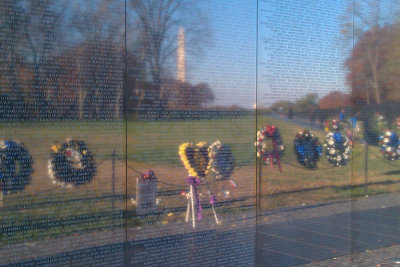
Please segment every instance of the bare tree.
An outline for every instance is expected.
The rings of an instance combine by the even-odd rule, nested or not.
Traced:
[[[123,55],[125,29],[124,25],[125,13],[125,6],[124,1],[116,0],[68,0],[69,5],[68,20],[65,24],[70,28],[63,31],[69,37],[70,44],[65,47],[64,51],[59,58],[60,71],[57,87],[61,90],[67,91],[74,100],[77,111],[76,114],[79,119],[90,118],[96,118],[109,119],[113,118],[120,119],[121,111],[123,87]],[[57,94],[62,95],[63,91]]]
[[[60,43],[62,43],[62,32],[64,13],[66,9],[66,1],[36,0],[25,0],[23,4],[25,18],[24,25],[24,36],[23,47],[21,51],[24,55],[25,64],[31,67],[34,78],[32,88],[33,107],[38,116],[46,116],[49,112],[48,108],[51,101],[52,90],[47,87],[48,76],[53,75],[56,67],[53,63],[54,57],[59,53]]]
[[[77,63],[80,80],[85,81],[84,83],[80,83],[78,90],[79,94],[78,101],[79,117],[83,118],[85,113],[87,117],[100,117],[110,112],[110,105],[112,105],[116,119],[120,119],[123,89],[123,49],[125,29],[124,25],[125,13],[124,2],[115,0],[105,0],[87,1],[84,3],[74,0],[72,3],[74,16],[71,23],[73,27],[77,29],[80,35],[79,39],[81,51],[78,52]]]
[[[209,36],[210,31],[207,24],[207,20],[202,13],[198,1],[188,0],[130,0],[129,10],[131,10],[132,17],[129,18],[132,28],[128,28],[128,32],[133,34],[133,38],[136,38],[132,41],[136,53],[145,60],[147,64],[146,68],[153,84],[154,91],[153,98],[153,108],[161,111],[165,109],[168,101],[168,94],[163,90],[162,83],[163,76],[165,72],[165,63],[175,55],[177,47],[177,35],[180,27],[185,28],[185,36],[187,51],[190,53],[192,49],[198,52]]]

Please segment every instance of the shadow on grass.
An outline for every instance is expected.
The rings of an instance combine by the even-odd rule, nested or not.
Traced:
[[[382,174],[387,175],[393,175],[400,174],[400,170],[394,170],[396,171],[391,171],[385,172]]]
[[[315,187],[311,188],[307,188],[295,190],[283,191],[270,194],[263,194],[263,196],[267,196],[271,197],[279,196],[287,194],[299,193],[303,193],[313,191],[315,191],[327,189],[331,189],[336,191],[353,190],[361,188],[359,187],[363,187],[366,185],[363,183],[361,184],[349,185],[335,186],[337,185],[323,186]],[[400,184],[400,180],[386,180],[384,181],[374,182],[370,182],[366,184],[367,186],[380,185],[385,185]],[[397,175],[398,173],[399,175],[400,171],[397,171]]]

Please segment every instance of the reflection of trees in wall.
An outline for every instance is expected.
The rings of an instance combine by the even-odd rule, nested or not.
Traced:
[[[295,101],[294,106],[294,111],[296,115],[299,115],[305,117],[311,117],[315,116],[315,113],[318,108],[318,94],[312,93],[308,94],[302,98]]]
[[[52,72],[53,65],[51,60],[54,53],[53,47],[59,36],[57,34],[60,23],[61,12],[53,8],[50,1],[42,0],[11,1],[6,0],[1,3],[1,19],[0,26],[4,35],[1,36],[1,63],[6,65],[8,69],[7,74],[2,77],[3,81],[7,81],[7,85],[3,90],[8,92],[8,96],[19,104],[16,112],[23,113],[24,107],[29,107],[31,112],[39,116],[46,116],[48,105],[46,98],[45,81],[48,74]],[[29,74],[33,83],[22,84],[20,75]]]
[[[169,92],[169,98],[168,107],[171,109],[198,109],[202,107],[206,104],[212,102],[215,98],[215,97],[210,87],[206,83],[202,83],[195,85],[186,82],[172,81],[166,81],[163,85],[164,89]]]
[[[73,12],[75,15],[71,21],[71,25],[76,28],[83,40],[77,46],[74,52],[77,56],[77,65],[80,83],[77,89],[78,93],[77,101],[79,113],[79,118],[98,118],[109,119],[113,117],[119,119],[121,115],[122,108],[123,80],[123,46],[125,30],[124,21],[124,2],[117,0],[100,0],[93,2],[89,2],[83,9],[81,5],[76,5]]]
[[[8,106],[12,107],[8,112],[15,112],[17,117],[26,116],[53,118],[119,118],[121,111],[123,84],[123,62],[124,18],[124,5],[121,1],[113,0],[83,1],[51,0],[5,0],[1,2],[0,13],[0,65],[1,71],[0,80],[2,97],[1,104],[5,101]]]
[[[11,107],[17,104],[22,111],[23,103],[23,98],[22,89],[17,80],[20,57],[16,52],[18,48],[17,45],[22,37],[22,27],[23,19],[22,8],[19,6],[21,1],[13,0],[3,0],[0,9],[0,81],[1,105]],[[14,111],[13,107],[8,112]]]
[[[106,119],[119,118],[120,109],[118,104],[118,98],[122,93],[122,59],[120,49],[117,43],[105,41],[99,41],[97,42],[85,42],[78,45],[71,50],[57,58],[57,62],[59,67],[59,72],[54,87],[58,89],[52,102],[58,103],[58,112],[62,117],[93,118]],[[95,103],[88,104],[91,101]]]
[[[379,104],[383,102],[396,101],[400,101],[400,87],[399,83],[400,65],[400,24],[388,25],[381,27],[372,29],[364,33],[364,34],[355,45],[352,56],[347,59],[346,66],[349,70],[346,81],[352,85],[352,100],[356,103],[375,103]],[[375,51],[371,54],[371,42]]]
[[[354,46],[349,57],[345,63],[348,73],[346,79],[347,83],[351,85],[352,101],[360,112],[359,118],[364,121],[365,137],[368,143],[377,143],[379,134],[375,126],[374,117],[375,111],[384,111],[388,118],[393,116],[399,112],[397,108],[390,108],[389,102],[400,100],[400,87],[399,83],[400,65],[400,47],[399,43],[400,39],[400,26],[397,17],[399,12],[400,0],[371,0],[369,1],[356,1],[351,10],[354,14],[354,19],[349,21],[343,25],[342,31],[343,35],[348,37],[353,35]]]
[[[24,34],[25,38],[24,42],[24,56],[27,66],[28,64],[33,75],[33,81],[31,91],[33,103],[33,107],[40,117],[46,116],[50,108],[49,97],[52,92],[47,83],[48,79],[53,79],[53,74],[57,70],[53,60],[57,51],[57,46],[56,42],[61,40],[61,31],[62,19],[64,10],[56,9],[53,5],[53,1],[47,0],[28,0],[24,9],[25,17]]]
[[[382,81],[382,61],[385,56],[382,47],[384,40],[381,39],[386,23],[392,23],[398,13],[398,9],[400,2],[399,0],[374,0],[356,1],[350,0],[348,4],[347,12],[341,18],[342,21],[341,30],[342,37],[347,41],[348,47],[351,47],[353,42],[356,44],[352,52],[355,55],[349,57],[345,64],[351,73],[347,76],[347,81],[351,86],[354,93],[354,98],[360,100],[360,96],[365,103],[381,103],[383,94]],[[356,59],[353,63],[353,59]]]
[[[338,109],[351,106],[350,95],[339,91],[332,91],[321,99],[318,104],[320,109]]]

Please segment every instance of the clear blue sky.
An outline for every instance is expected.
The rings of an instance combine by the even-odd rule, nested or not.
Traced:
[[[214,104],[227,105],[236,104],[246,107],[251,107],[255,102],[255,89],[257,85],[258,105],[268,105],[279,100],[295,100],[302,97],[308,93],[317,93],[321,98],[332,91],[351,92],[345,81],[347,71],[344,66],[344,61],[349,57],[352,47],[352,42],[345,42],[340,34],[341,26],[344,22],[341,18],[353,1],[345,0],[257,0],[242,0],[214,1],[210,0],[206,7],[213,31],[214,42],[190,71],[190,78],[194,81],[207,81],[214,90],[217,98]],[[389,22],[400,8],[399,0],[378,0],[372,3],[380,2],[381,24]],[[361,11],[367,18],[371,18],[377,9],[369,7],[367,2],[361,0],[356,3],[367,8]],[[258,48],[256,43],[257,30],[258,24]],[[256,82],[256,71],[258,74]],[[355,22],[359,22],[356,17]]]
[[[340,27],[341,23],[340,19],[347,7],[344,1],[318,0],[313,1],[297,0],[282,0],[278,1],[260,1],[259,10],[259,59],[258,73],[259,103],[268,105],[279,100],[293,100],[301,97],[308,93],[316,93],[321,97],[334,90],[348,92],[349,88],[345,84],[346,71],[343,64],[345,59],[351,51],[352,43],[345,43],[340,40]]]
[[[242,0],[214,1],[210,0],[204,7],[207,11],[210,27],[212,30],[212,42],[201,56],[188,59],[189,81],[196,82],[208,82],[210,87],[214,89],[216,100],[213,104],[220,105],[232,105],[234,104],[249,107],[255,102],[256,72],[256,56],[257,2],[253,0]]]
[[[234,1],[211,1],[208,7],[214,42],[202,56],[195,66],[190,68],[190,78],[194,81],[207,81],[214,90],[217,98],[215,104],[227,105],[236,104],[250,108],[255,103],[256,71],[258,71],[258,104],[269,104],[281,99],[292,100],[300,97],[309,92],[317,92],[321,97],[332,90],[348,91],[344,83],[345,71],[343,67],[344,55],[348,54],[349,50],[344,52],[339,40],[340,22],[338,18],[344,13],[345,5],[340,1],[313,1],[297,0],[259,1],[258,8],[258,66],[256,65],[257,1],[251,0],[244,1],[236,0]]]
[[[258,15],[257,11],[257,1],[251,0],[244,1],[236,0],[232,1],[210,1],[208,7],[210,22],[213,31],[214,43],[190,71],[190,78],[194,81],[207,81],[214,90],[217,97],[215,104],[227,105],[234,104],[250,107],[255,103],[255,89],[257,83],[258,95],[258,104],[268,105],[279,100],[295,100],[309,93],[317,93],[321,97],[335,90],[346,92],[351,91],[345,82],[346,70],[344,66],[344,62],[351,52],[352,43],[346,43],[341,39],[340,26],[343,22],[339,18],[344,15],[350,1],[315,0],[311,1],[303,0],[258,1]],[[383,11],[394,8],[383,0],[381,7]],[[256,34],[258,23],[258,56],[256,59]],[[258,81],[254,79],[258,71]]]

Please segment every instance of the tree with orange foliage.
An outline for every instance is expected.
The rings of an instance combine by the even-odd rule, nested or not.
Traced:
[[[351,106],[351,95],[338,91],[332,91],[327,95],[320,100],[319,103],[319,108],[322,109],[337,109],[339,108]]]
[[[356,104],[365,104],[375,103],[379,104],[389,100],[396,100],[393,94],[390,90],[390,84],[393,80],[387,71],[388,65],[388,60],[393,53],[395,47],[393,43],[393,39],[392,35],[395,30],[393,26],[386,25],[383,27],[376,27],[369,30],[362,36],[354,47],[352,55],[346,60],[345,65],[349,71],[346,78],[347,83],[351,86],[352,92],[352,102]],[[395,68],[393,71],[396,72]]]
[[[390,27],[386,26],[392,24],[398,16],[398,10],[399,0],[371,0],[359,1],[347,0],[347,8],[341,18],[342,22],[341,27],[341,34],[343,38],[346,49],[356,43],[345,64],[349,72],[346,80],[352,89],[352,99],[354,103],[375,103],[380,104],[384,99],[385,90],[382,83],[385,80],[382,63],[385,57],[384,44],[387,38],[386,30]]]

